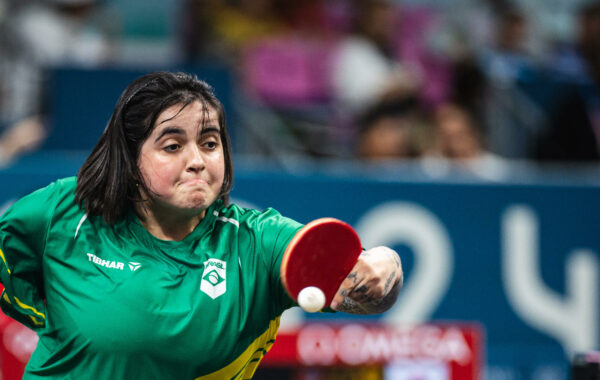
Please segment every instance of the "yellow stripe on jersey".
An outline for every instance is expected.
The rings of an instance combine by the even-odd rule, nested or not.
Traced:
[[[6,261],[3,251],[0,248],[0,258],[1,256],[3,263],[4,261],[4,266],[5,266],[7,271],[10,276],[11,272]]]
[[[3,299],[9,304],[11,304],[11,302],[5,289],[2,292],[2,299]]]
[[[45,315],[39,312],[33,308],[28,306],[24,304],[19,300],[15,297],[15,299],[21,308],[32,310],[35,313],[39,315],[43,318],[45,319]],[[44,325],[44,321],[39,321],[35,316],[31,315],[27,316],[33,321],[34,325],[38,326],[42,326]],[[7,303],[12,305],[12,303],[5,289],[2,291],[2,295],[1,298]]]
[[[224,368],[210,374],[196,378],[196,380],[214,380],[229,379],[233,380],[242,379],[248,379],[252,377],[264,355],[269,351],[273,344],[279,327],[280,317],[270,321],[269,327],[264,333],[254,340],[240,356]]]
[[[15,301],[16,301],[18,306],[23,309],[28,310],[30,310],[35,314],[43,318],[44,319],[46,318],[44,314],[38,311],[34,308],[21,302],[17,297],[14,297]]]
[[[38,321],[36,317],[30,315],[29,317],[33,322],[36,326],[43,326],[44,324],[44,322],[42,322]]]

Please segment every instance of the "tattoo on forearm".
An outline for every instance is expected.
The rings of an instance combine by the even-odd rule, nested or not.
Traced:
[[[365,293],[367,290],[368,289],[366,285],[363,285],[353,291],[356,293]]]
[[[395,302],[402,286],[403,279],[401,273],[399,281],[397,281],[387,295],[380,299],[375,299],[362,293],[361,296],[356,297],[357,301],[347,296],[347,290],[343,290],[342,294],[345,298],[338,307],[339,311],[355,314],[375,314],[383,312],[389,309]],[[388,281],[391,285],[391,279],[396,276],[389,276]],[[357,288],[353,293],[360,293]]]
[[[389,309],[394,304],[403,285],[403,274],[401,260],[399,256],[394,250],[387,249],[387,256],[394,264],[396,268],[385,280],[384,291],[385,296],[381,298],[377,298],[367,294],[369,289],[365,284],[351,291],[348,289],[342,289],[341,294],[344,298],[337,308],[340,311],[356,314],[374,314],[383,312]],[[356,285],[358,281],[358,276],[357,272],[353,272],[346,277],[353,280],[353,284]],[[360,255],[367,256],[371,254],[367,251],[363,251]]]
[[[350,273],[347,277],[348,279],[352,279],[354,284],[356,284],[358,279],[357,276],[357,272],[354,272]]]
[[[401,262],[399,257],[397,253],[393,251],[389,250],[388,253],[394,262],[397,268],[400,268],[401,266]]]
[[[362,315],[369,314],[368,310],[367,310],[359,303],[348,297],[346,297],[338,307],[338,310],[344,312],[354,314],[358,314]]]
[[[356,301],[360,303],[371,302],[372,298],[366,294],[369,288],[365,285],[363,285],[352,291],[352,298]]]
[[[389,292],[390,286],[392,282],[392,280],[396,277],[396,273],[395,271],[390,274],[391,275],[387,278],[386,283],[384,289],[384,293],[386,294]]]

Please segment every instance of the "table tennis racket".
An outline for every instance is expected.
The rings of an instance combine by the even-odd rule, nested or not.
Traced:
[[[315,287],[321,290],[325,297],[324,307],[329,306],[341,284],[353,268],[362,250],[360,239],[352,227],[346,223],[334,218],[322,218],[313,221],[304,226],[294,237],[288,245],[283,257],[281,267],[281,278],[284,286],[290,296],[297,301],[300,292],[304,289],[310,287]]]

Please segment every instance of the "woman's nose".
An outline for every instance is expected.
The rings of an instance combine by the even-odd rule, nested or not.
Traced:
[[[203,169],[205,164],[203,155],[201,149],[195,144],[190,147],[189,151],[188,160],[188,170],[198,171]]]

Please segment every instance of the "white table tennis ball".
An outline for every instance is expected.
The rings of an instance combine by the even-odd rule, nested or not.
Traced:
[[[304,288],[299,292],[298,297],[298,303],[302,309],[308,312],[313,313],[318,311],[322,309],[325,305],[326,300],[325,295],[318,287],[310,286]]]

